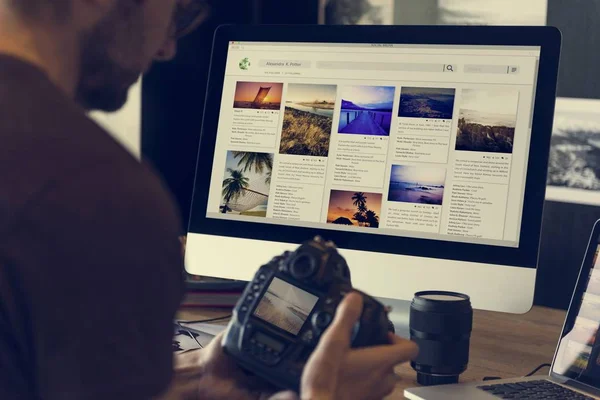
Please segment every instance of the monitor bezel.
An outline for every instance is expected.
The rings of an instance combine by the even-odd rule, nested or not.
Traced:
[[[226,25],[219,27],[215,33],[198,156],[188,232],[218,236],[291,243],[300,243],[317,234],[332,240],[341,248],[420,257],[425,257],[529,268],[536,268],[537,264],[555,100],[561,41],[560,31],[552,27],[442,26],[242,26]],[[251,42],[360,43],[444,45],[539,46],[541,50],[535,101],[519,246],[511,247],[488,245],[363,233],[210,218],[206,216],[209,189],[212,171],[229,45],[231,41]]]

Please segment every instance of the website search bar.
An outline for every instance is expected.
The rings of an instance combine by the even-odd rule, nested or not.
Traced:
[[[315,66],[319,69],[344,70],[367,70],[382,71],[435,72],[456,72],[456,65],[450,64],[424,63],[402,63],[380,62],[355,62],[333,61],[318,61]]]
[[[486,65],[466,64],[464,67],[464,72],[467,73],[502,74],[515,74],[519,72],[519,66],[501,65]]]

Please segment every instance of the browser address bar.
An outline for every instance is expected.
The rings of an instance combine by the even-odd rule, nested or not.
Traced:
[[[450,64],[424,63],[403,63],[381,62],[369,62],[323,61],[317,61],[316,66],[319,69],[352,70],[367,70],[390,71],[404,71],[427,72],[454,72],[457,66]]]

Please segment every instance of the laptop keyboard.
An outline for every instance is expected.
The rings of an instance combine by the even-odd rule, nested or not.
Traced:
[[[490,394],[502,399],[518,399],[527,400],[531,399],[582,400],[595,400],[591,397],[586,396],[574,391],[546,380],[538,380],[534,381],[529,381],[513,383],[479,386],[478,388]]]

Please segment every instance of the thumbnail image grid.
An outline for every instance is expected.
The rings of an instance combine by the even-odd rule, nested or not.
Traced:
[[[361,192],[338,190],[331,190],[328,209],[327,223],[341,225],[355,226],[377,228],[379,227],[379,216],[381,213],[382,193]]]
[[[519,98],[519,91],[515,89],[466,89],[462,91],[456,143],[456,150],[484,152],[512,153],[513,148]]]
[[[446,172],[446,168],[398,165],[392,165],[391,175],[388,196],[388,201],[435,205],[442,205],[445,186]]]
[[[341,134],[353,134],[383,136],[389,136],[390,132],[392,112],[394,100],[395,87],[375,86],[350,86],[342,88],[341,99],[341,110],[338,131]]]
[[[405,117],[416,118],[439,119],[452,120],[455,100],[455,88],[412,87],[402,87],[401,92],[398,117]]]
[[[228,151],[224,176],[222,183],[222,193],[220,207],[220,213],[230,213],[247,216],[266,217],[273,165],[273,154],[267,153],[232,151]]]
[[[333,120],[334,109],[336,98],[337,86],[333,85],[303,84],[289,84],[287,89],[284,119],[279,154],[285,154],[327,157],[328,153]]]
[[[283,90],[283,83],[253,82],[237,82],[234,100],[234,108],[243,109],[276,110],[280,110]]]
[[[274,278],[254,312],[255,316],[295,335],[297,335],[316,304],[318,297],[296,287],[278,278]]]

